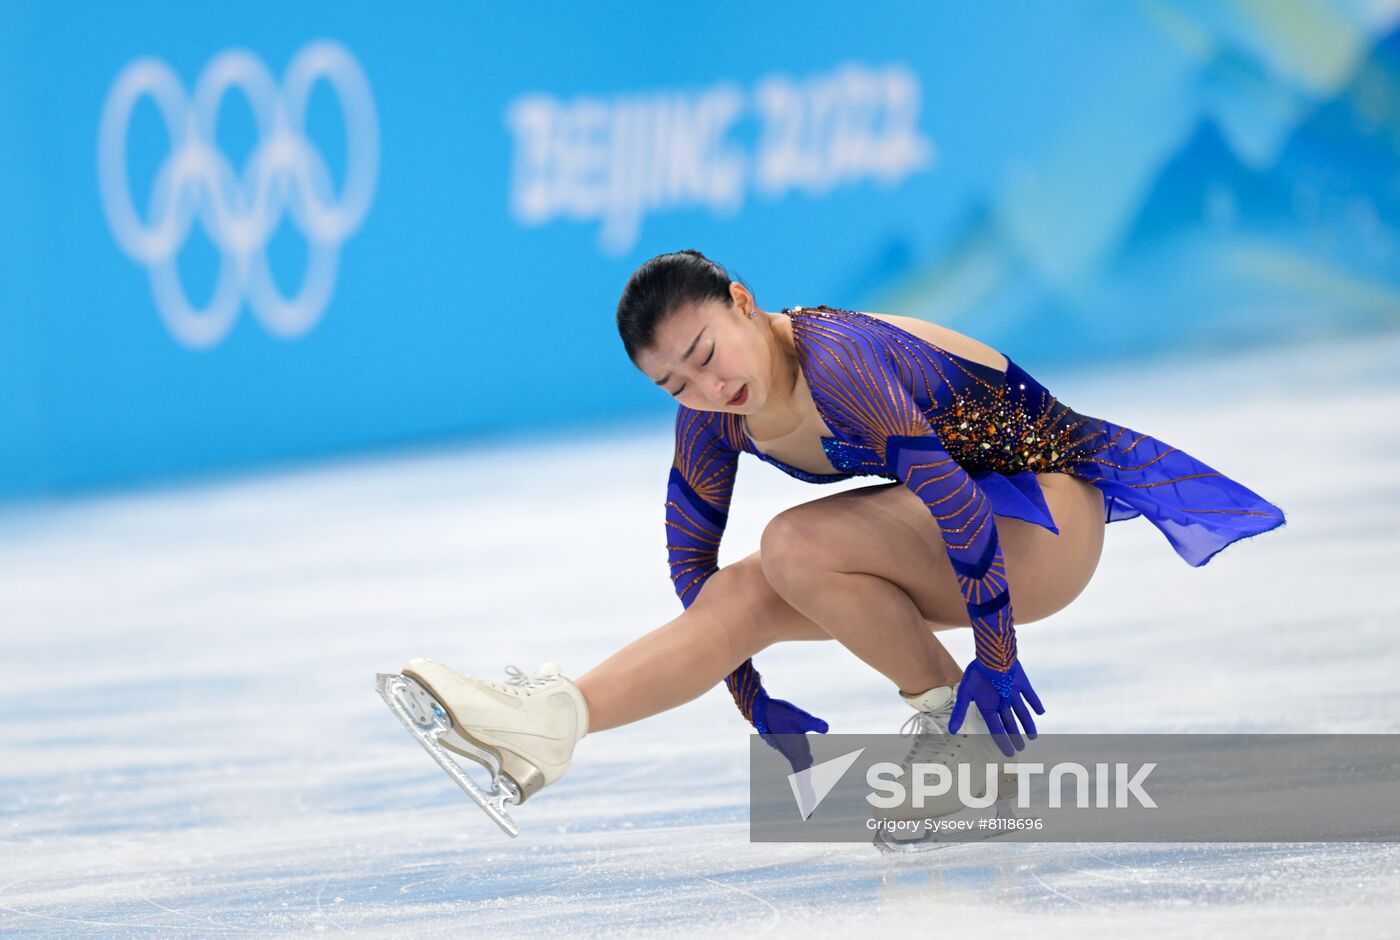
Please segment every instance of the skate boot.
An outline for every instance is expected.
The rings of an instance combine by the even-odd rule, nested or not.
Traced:
[[[1018,781],[1014,774],[1001,773],[999,767],[1004,758],[976,705],[970,703],[960,733],[947,732],[958,690],[956,685],[936,687],[918,696],[900,695],[916,711],[901,729],[901,735],[914,737],[913,745],[901,764],[901,778],[907,792],[904,801],[895,807],[876,810],[876,846],[887,851],[911,850],[995,835],[995,831],[978,828],[978,821],[1013,813]],[[951,784],[946,792],[935,795],[924,794],[918,806],[915,799],[915,764],[940,764],[948,769]],[[987,803],[983,806],[965,806],[961,795],[964,791],[972,803]],[[939,779],[930,774],[926,778],[930,784]],[[988,792],[989,768],[993,792]],[[972,827],[954,829],[949,826]]]
[[[462,675],[435,661],[419,658],[408,661],[400,675],[380,674],[378,689],[388,705],[449,775],[508,833],[516,836],[518,829],[504,810],[505,803],[520,804],[543,787],[559,779],[570,765],[573,749],[588,730],[588,707],[576,684],[560,674],[557,664],[547,663],[531,678],[514,666],[507,667],[508,678],[504,684]],[[484,791],[442,749],[470,759],[492,772],[491,791]]]

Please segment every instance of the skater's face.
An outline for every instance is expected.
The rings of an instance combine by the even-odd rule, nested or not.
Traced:
[[[716,299],[680,307],[658,326],[655,345],[637,355],[637,364],[648,377],[679,402],[693,410],[755,414],[767,399],[772,373],[771,330],[764,330],[766,314],[758,310],[749,291],[737,282],[732,282],[730,303]],[[743,391],[743,399],[736,403],[733,399]]]

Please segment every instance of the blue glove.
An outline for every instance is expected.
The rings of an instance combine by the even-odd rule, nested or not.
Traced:
[[[754,703],[755,726],[765,742],[785,755],[796,773],[811,767],[813,760],[805,732],[827,733],[829,724],[785,700],[772,699],[764,692],[760,692]]]
[[[1016,720],[1032,740],[1037,736],[1037,730],[1022,700],[1023,695],[1038,714],[1044,714],[1044,709],[1017,660],[1006,672],[997,672],[974,660],[969,664],[959,685],[952,714],[948,726],[950,733],[957,733],[965,718],[968,705],[975,702],[999,748],[1008,757],[1025,747]]]

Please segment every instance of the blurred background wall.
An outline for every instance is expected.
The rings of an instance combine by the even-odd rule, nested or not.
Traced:
[[[1032,370],[1131,357],[1208,354],[1269,342],[1307,342],[1400,325],[1400,3],[1376,0],[963,4],[458,4],[116,3],[76,7],[12,0],[0,4],[0,499],[13,500],[140,484],[385,447],[664,426],[675,406],[627,362],[612,321],[616,297],[633,267],[658,252],[698,247],[746,280],[765,309],[823,304],[923,316],[989,341]]]

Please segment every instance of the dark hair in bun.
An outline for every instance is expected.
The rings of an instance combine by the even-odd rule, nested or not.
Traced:
[[[639,353],[654,346],[658,326],[678,308],[715,299],[727,304],[731,303],[730,284],[735,280],[723,266],[693,248],[656,256],[643,263],[630,277],[619,300],[616,317],[617,327],[629,358],[635,363]]]

